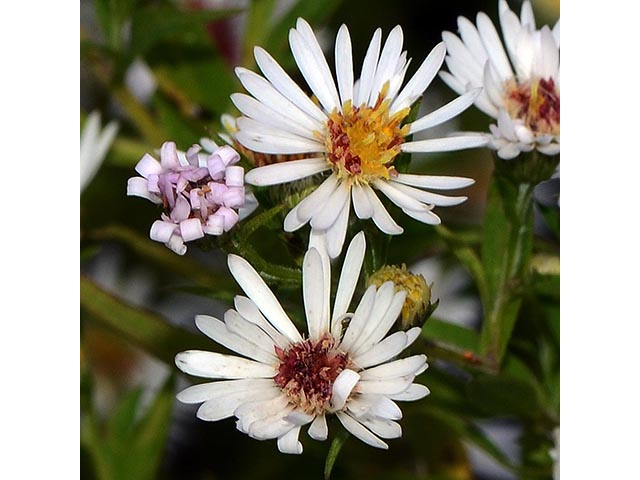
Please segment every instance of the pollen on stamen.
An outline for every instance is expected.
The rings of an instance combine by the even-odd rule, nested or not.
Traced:
[[[277,374],[274,378],[275,383],[281,388],[293,405],[312,415],[318,415],[330,410],[330,402],[332,394],[334,381],[343,370],[351,366],[348,354],[337,349],[335,340],[331,335],[327,334],[316,341],[308,339],[297,343],[285,350],[276,346],[275,351],[280,361]]]
[[[552,77],[548,79],[537,79],[531,82],[521,84],[513,82],[507,85],[505,103],[507,111],[511,117],[523,120],[526,126],[530,128],[535,134],[547,134],[558,135],[560,131],[560,95]]]
[[[341,112],[336,109],[329,116],[326,127],[325,143],[327,150],[327,158],[339,177],[347,177],[356,182],[366,182],[379,178],[388,179],[394,175],[393,160],[400,152],[400,148],[408,132],[408,126],[401,125],[411,109],[407,108],[393,114],[390,111],[390,100],[385,98],[387,89],[383,87],[374,106],[362,105],[354,108],[349,100],[343,106]]]

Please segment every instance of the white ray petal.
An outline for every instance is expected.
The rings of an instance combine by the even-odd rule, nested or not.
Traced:
[[[388,449],[388,445],[383,441],[377,437],[360,423],[352,417],[342,412],[337,412],[338,418],[346,430],[365,443],[371,446],[382,449]]]
[[[242,317],[239,313],[232,309],[228,309],[224,315],[224,322],[228,330],[232,333],[248,341],[270,355],[270,361],[266,362],[277,364],[278,362],[274,352],[275,343],[261,328]]]
[[[401,183],[400,182],[390,181],[396,189],[415,198],[416,200],[430,205],[443,206],[452,206],[460,204],[467,200],[467,196],[447,196],[417,189]]]
[[[362,417],[369,418],[376,416],[391,420],[398,420],[402,418],[402,412],[396,403],[386,396],[385,395],[371,394],[362,394],[358,396],[359,404],[359,409],[362,413],[358,418]],[[354,403],[356,402],[350,402],[349,407]]]
[[[349,369],[344,369],[338,376],[333,383],[331,399],[331,407],[336,410],[341,410],[344,406],[350,394],[360,379],[360,375],[356,372]]]
[[[460,114],[472,105],[482,90],[481,88],[475,88],[458,97],[452,101],[432,112],[411,123],[409,133],[411,134],[425,130],[441,124]]]
[[[261,328],[273,341],[277,345],[284,350],[289,346],[289,341],[266,320],[253,301],[246,297],[237,294],[234,298],[234,305],[237,311],[242,317]]]
[[[446,52],[446,47],[443,41],[437,45],[432,50],[416,72],[398,95],[391,105],[390,111],[392,114],[410,106],[419,98],[429,85],[437,73],[443,63]]]
[[[458,29],[462,40],[480,66],[484,64],[487,59],[487,55],[475,25],[468,19],[460,15],[457,20]]]
[[[414,327],[406,331],[407,337],[407,344],[405,348],[409,347],[410,345],[414,343],[417,338],[419,338],[420,335],[422,331],[423,330],[419,327]]]
[[[545,79],[554,78],[558,75],[558,71],[560,63],[560,54],[553,35],[549,27],[545,25],[541,31],[541,43],[540,48],[542,68],[541,67],[540,76]]]
[[[475,183],[474,179],[464,177],[444,176],[438,176],[414,174],[399,174],[392,180],[403,184],[423,188],[427,188],[439,190],[445,190],[463,188],[471,185]]]
[[[342,105],[349,100],[353,100],[353,91],[354,77],[352,53],[352,47],[350,35],[347,27],[343,24],[337,33],[335,47],[335,54],[336,74],[339,92]]]
[[[451,59],[464,64],[468,72],[468,79],[475,85],[481,82],[483,65],[472,55],[466,44],[464,44],[460,38],[451,32],[446,31],[442,33],[443,42],[445,42],[447,49],[447,53],[451,58]]]
[[[305,139],[295,139],[288,137],[271,135],[266,132],[262,134],[250,134],[244,131],[240,131],[235,134],[235,139],[246,148],[257,152],[269,154],[302,154],[311,153],[315,154],[323,151],[323,148],[319,143]]]
[[[367,288],[367,289],[361,299],[348,326],[341,343],[341,349],[345,351],[349,351],[351,346],[357,341],[359,336],[366,324],[373,307],[376,294],[376,287],[372,285]]]
[[[284,435],[278,438],[277,443],[278,448],[281,453],[294,454],[300,454],[303,452],[303,448],[302,444],[298,440],[300,429],[300,425],[290,430]]]
[[[293,410],[285,419],[291,423],[297,426],[303,426],[311,422],[315,419],[315,415],[308,414],[300,410]]]
[[[484,136],[476,135],[461,135],[449,137],[431,139],[402,143],[401,150],[405,152],[418,153],[440,152],[453,151],[481,147],[486,145],[487,141]]]
[[[285,232],[293,232],[299,229],[307,223],[308,219],[303,220],[298,217],[299,208],[302,202],[300,202],[292,209],[288,213],[285,217],[283,224],[283,228]]]
[[[397,355],[406,348],[407,342],[407,333],[399,331],[394,333],[362,354],[354,358],[353,361],[359,368],[366,368],[380,364],[389,360]]]
[[[327,116],[291,78],[273,58],[270,54],[260,47],[254,47],[254,55],[257,64],[265,76],[272,84],[275,88],[299,108],[317,121],[323,124],[327,121]]]
[[[329,330],[329,319],[326,315],[325,303],[324,284],[323,262],[319,252],[314,248],[310,248],[304,256],[302,271],[304,307],[308,326],[309,338],[312,340],[316,340]]]
[[[293,323],[287,315],[273,293],[252,266],[244,259],[236,255],[232,254],[228,256],[228,263],[229,269],[235,279],[243,290],[275,328],[291,341],[296,342],[301,341],[302,337]]]
[[[277,363],[277,358],[274,353],[274,343],[270,341],[270,346],[267,350],[232,332],[228,329],[225,323],[216,318],[204,315],[197,315],[195,321],[198,329],[220,344],[242,355],[266,364],[273,364]]]
[[[333,78],[321,49],[315,37],[312,32],[310,37],[295,29],[291,29],[289,33],[289,41],[292,53],[295,59],[299,69],[309,86],[327,112],[331,112],[335,109],[339,109],[340,103],[338,95]]]
[[[533,32],[536,28],[536,24],[532,6],[529,0],[525,0],[522,4],[521,11],[521,21],[523,26],[528,26]]]
[[[441,223],[441,219],[436,214],[431,211],[418,211],[406,209],[403,209],[403,212],[412,218],[426,224],[433,225],[438,225]]]
[[[316,416],[316,417],[309,428],[308,431],[309,436],[314,439],[319,441],[323,441],[327,439],[328,435],[328,429],[325,415],[324,414]]]
[[[412,384],[409,388],[402,393],[390,396],[391,400],[402,401],[413,401],[418,400],[425,397],[430,394],[429,389],[423,385],[419,384]]]
[[[396,183],[383,180],[375,180],[374,183],[375,187],[391,200],[391,201],[402,209],[406,209],[418,211],[426,211],[430,208],[413,197],[403,192],[399,189],[395,187]]]
[[[495,77],[490,61],[485,64],[483,76],[484,92],[489,101],[498,108],[504,104],[503,86]]]
[[[238,66],[235,70],[236,74],[247,91],[257,99],[273,110],[282,114],[286,117],[292,120],[293,132],[305,136],[313,135],[313,132],[321,130],[323,126],[321,122],[301,110],[281,93],[268,81],[259,75],[247,69]]]
[[[558,20],[554,26],[552,32],[556,43],[559,48],[560,46],[560,19],[558,19]]]
[[[381,285],[376,294],[372,311],[367,320],[363,328],[360,330],[356,339],[351,345],[350,350],[354,356],[364,352],[359,350],[379,327],[386,314],[393,302],[394,296],[394,284],[390,280]]]
[[[401,290],[394,294],[391,304],[385,312],[382,318],[371,332],[372,333],[365,338],[363,337],[359,339],[358,348],[352,351],[353,355],[356,356],[361,354],[367,351],[385,337],[398,318],[403,307],[407,291]]]
[[[402,437],[402,428],[398,423],[391,420],[376,418],[368,418],[364,419],[360,419],[361,423],[375,434],[384,439],[390,439]]]
[[[291,407],[287,408],[289,403],[288,397],[280,390],[280,395],[267,401],[250,401],[244,402],[235,409],[234,414],[238,419],[237,428],[244,433],[248,433],[250,425],[259,420],[265,419],[274,416],[282,418],[286,417],[294,409]]]
[[[328,230],[336,221],[345,204],[349,201],[350,193],[350,189],[347,182],[344,181],[339,184],[328,199],[326,204],[322,205],[320,211],[315,214],[311,219],[310,223],[312,228],[320,230]]]
[[[223,394],[219,394],[205,401],[199,408],[196,414],[197,418],[207,421],[218,421],[233,416],[235,410],[243,403],[249,401],[258,401],[265,402],[282,395],[282,393],[271,380],[272,385],[269,389],[254,389],[250,386],[246,386],[244,390],[231,392]]]
[[[284,412],[279,412],[269,417],[257,420],[250,424],[246,432],[251,438],[262,440],[272,439],[281,437],[291,430],[296,427],[285,419],[286,415],[293,409],[289,405]]]
[[[267,136],[270,138],[276,137],[293,140],[305,144],[308,142],[313,143],[316,147],[316,151],[322,151],[324,146],[317,140],[311,132],[307,132],[307,134],[303,136],[293,132],[281,129],[283,128],[273,126],[251,118],[242,116],[236,120],[238,130],[247,136],[257,139]]]
[[[397,235],[403,233],[404,229],[395,222],[373,190],[370,186],[364,184],[363,188],[368,199],[373,208],[373,214],[372,218],[376,226],[383,232],[389,235]]]
[[[252,379],[246,379],[222,381],[211,382],[193,385],[179,392],[176,397],[180,402],[189,404],[200,403],[229,394],[238,392],[259,391],[279,390],[272,379]]]
[[[450,73],[446,71],[440,71],[439,74],[440,78],[453,90],[460,95],[464,94],[466,91],[466,86],[462,82],[462,81]]]
[[[349,216],[351,207],[350,202],[350,195],[347,195],[347,198],[335,222],[326,232],[326,244],[329,257],[334,258],[338,257],[342,251],[345,239],[349,221]]]
[[[374,79],[369,97],[369,106],[375,105],[379,94],[385,82],[390,81],[395,72],[396,66],[402,51],[403,39],[403,35],[402,28],[398,25],[392,29],[386,41],[379,58]]]
[[[207,378],[233,379],[242,378],[272,378],[277,372],[273,366],[234,356],[220,354],[212,352],[189,350],[176,355],[175,360],[176,366],[185,373],[196,376]]]
[[[479,12],[476,19],[478,31],[485,49],[492,64],[501,79],[505,81],[513,76],[513,72],[499,36],[493,24],[487,15],[483,12]]]
[[[499,16],[504,42],[509,56],[514,64],[516,42],[520,31],[522,27],[521,23],[517,16],[508,6],[506,0],[500,0],[499,5]]]
[[[372,217],[373,213],[373,208],[369,201],[365,192],[362,186],[358,184],[354,184],[351,189],[352,193],[352,198],[353,202],[354,210],[358,218],[363,219],[367,219]]]
[[[334,173],[325,180],[312,192],[299,203],[298,208],[298,218],[303,221],[310,220],[317,211],[325,207],[326,203],[335,190],[339,187],[338,176]]]
[[[361,378],[363,381],[368,380],[384,380],[397,378],[406,376],[415,375],[426,363],[426,355],[420,354],[386,363],[361,372]]]
[[[360,106],[365,103],[369,97],[374,79],[380,51],[382,30],[379,28],[375,31],[364,58],[360,77],[358,81],[358,85],[355,106]]]
[[[357,285],[363,263],[366,247],[366,240],[363,232],[359,232],[352,240],[346,252],[335,296],[332,319],[333,321],[347,312]]]
[[[251,185],[264,186],[286,183],[304,178],[324,171],[330,168],[330,167],[324,158],[304,158],[306,159],[296,160],[268,165],[252,169],[245,174],[245,181]]]
[[[362,394],[386,395],[386,396],[399,394],[403,392],[410,386],[414,378],[413,374],[408,376],[397,377],[381,380],[361,380],[358,384],[357,391]]]

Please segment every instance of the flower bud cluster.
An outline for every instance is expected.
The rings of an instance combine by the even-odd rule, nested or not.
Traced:
[[[159,163],[152,155],[145,154],[134,169],[142,176],[128,179],[127,195],[143,197],[157,204],[162,204],[164,210],[161,215],[161,219],[154,222],[150,231],[150,239],[163,243],[177,254],[182,255],[186,252],[185,242],[193,241],[208,235],[219,235],[231,229],[239,220],[238,209],[245,205],[244,168],[235,164],[240,160],[239,154],[229,146],[214,147],[209,154],[200,153],[201,149],[200,145],[194,145],[185,153],[177,151],[175,142],[165,142],[161,147]]]

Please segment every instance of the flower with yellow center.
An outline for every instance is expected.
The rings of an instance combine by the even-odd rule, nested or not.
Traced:
[[[499,0],[499,12],[502,40],[488,16],[482,12],[478,13],[476,25],[464,17],[458,17],[459,37],[451,32],[443,32],[443,39],[447,46],[448,54],[446,62],[450,72],[441,72],[441,77],[457,94],[463,94],[470,88],[483,87],[482,93],[475,99],[475,106],[498,121],[497,125],[490,125],[489,146],[497,151],[499,157],[508,160],[535,149],[546,155],[557,155],[560,151],[560,24],[559,19],[552,31],[547,25],[537,29],[530,0],[523,1],[520,18],[509,8],[506,0]]]
[[[228,261],[230,271],[247,296],[236,296],[234,309],[227,310],[222,320],[202,315],[195,317],[198,328],[215,341],[236,352],[239,356],[192,350],[176,355],[176,365],[185,373],[214,380],[212,382],[191,386],[178,394],[178,400],[187,403],[201,403],[196,416],[208,422],[236,416],[238,430],[258,440],[276,439],[279,451],[299,455],[304,449],[298,439],[301,428],[309,424],[308,435],[315,440],[326,440],[328,436],[327,417],[335,415],[344,428],[357,438],[376,448],[387,449],[388,445],[383,439],[399,438],[403,433],[397,420],[402,419],[402,412],[396,402],[418,400],[430,394],[425,386],[414,383],[415,377],[427,369],[426,356],[420,354],[398,359],[398,355],[417,339],[421,331],[418,327],[389,334],[404,305],[406,290],[396,290],[392,281],[384,282],[379,288],[373,285],[366,290],[352,314],[349,310],[361,271],[366,248],[364,233],[358,233],[347,249],[332,309],[330,308],[331,268],[327,254],[312,247],[308,250],[303,261],[303,299],[308,333],[304,338],[259,274],[242,258],[230,254]]]
[[[383,46],[381,29],[376,30],[364,58],[359,78],[355,80],[350,34],[345,25],[338,30],[335,45],[335,80],[314,33],[305,20],[298,19],[296,27],[290,30],[289,41],[295,61],[317,102],[304,92],[265,50],[256,47],[254,51],[256,62],[264,77],[241,67],[235,71],[249,95],[237,93],[230,98],[243,115],[237,119],[233,139],[249,150],[267,155],[305,155],[309,157],[259,167],[248,172],[246,182],[258,186],[282,184],[323,173],[323,180],[319,187],[294,207],[285,219],[284,230],[292,232],[310,222],[313,238],[322,243],[332,258],[340,255],[345,239],[351,205],[359,219],[371,219],[380,230],[393,236],[404,231],[391,217],[374,191],[380,191],[408,215],[424,223],[439,224],[441,219],[431,211],[436,206],[450,206],[466,201],[466,196],[450,197],[423,190],[428,189],[442,190],[462,188],[473,184],[472,178],[418,175],[399,173],[393,164],[400,153],[451,151],[485,145],[486,139],[476,135],[463,135],[408,142],[408,136],[440,124],[458,115],[472,104],[481,89],[473,89],[440,108],[412,122],[407,122],[407,116],[412,106],[422,95],[441,67],[446,51],[444,43],[437,45],[403,87],[409,64],[406,53],[402,51],[403,33],[399,26],[391,30]]]

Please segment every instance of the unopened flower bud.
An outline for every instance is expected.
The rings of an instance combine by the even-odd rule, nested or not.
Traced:
[[[414,274],[407,270],[406,265],[404,264],[400,267],[386,265],[371,275],[368,280],[368,285],[375,285],[379,287],[384,283],[391,280],[394,284],[396,292],[405,290],[407,294],[401,313],[401,328],[405,330],[415,326],[420,326],[424,323],[432,311],[430,300],[431,300],[431,290],[424,277],[418,274]]]

